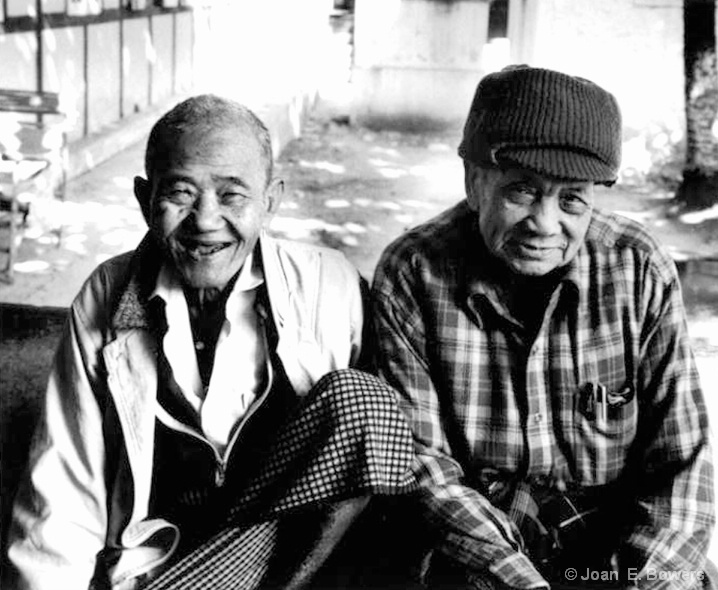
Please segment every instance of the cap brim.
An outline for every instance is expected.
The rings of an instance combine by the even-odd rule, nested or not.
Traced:
[[[607,165],[589,153],[558,148],[545,147],[529,148],[505,147],[497,151],[495,155],[496,159],[500,164],[506,161],[548,176],[559,179],[603,183],[612,183],[616,181],[618,171]]]

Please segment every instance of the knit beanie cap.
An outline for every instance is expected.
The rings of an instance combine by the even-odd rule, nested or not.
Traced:
[[[458,152],[463,159],[487,166],[506,164],[518,165],[555,178],[613,184],[616,180],[621,158],[621,115],[615,96],[590,81],[551,70],[513,65],[484,77],[479,83],[470,108]]]

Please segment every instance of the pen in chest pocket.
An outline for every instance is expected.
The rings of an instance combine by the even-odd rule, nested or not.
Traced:
[[[596,415],[602,426],[606,425],[608,421],[608,401],[607,390],[605,386],[599,383],[597,384],[595,389],[596,401]]]

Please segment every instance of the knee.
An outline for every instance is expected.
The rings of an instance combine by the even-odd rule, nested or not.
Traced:
[[[341,369],[327,374],[315,384],[310,393],[308,401],[318,403],[325,408],[331,408],[331,412],[335,417],[344,418],[350,418],[356,422],[364,424],[379,424],[387,422],[398,422],[399,429],[405,425],[396,401],[393,389],[378,377],[355,369]]]
[[[323,398],[328,398],[336,402],[350,402],[356,405],[365,404],[369,405],[374,404],[381,405],[387,403],[392,406],[396,406],[393,389],[379,377],[356,369],[339,369],[326,374],[315,384],[310,393],[310,397]]]

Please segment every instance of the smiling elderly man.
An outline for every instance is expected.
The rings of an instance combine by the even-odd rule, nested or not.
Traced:
[[[550,70],[515,66],[485,77],[478,85],[459,150],[465,169],[466,200],[390,244],[379,263],[374,282],[380,370],[400,394],[400,404],[410,421],[419,458],[420,503],[425,519],[439,539],[427,580],[442,587],[505,588],[683,588],[709,586],[703,570],[714,524],[713,474],[706,409],[689,344],[679,279],[670,256],[636,222],[595,208],[594,185],[614,183],[620,165],[621,121],[615,97],[589,81]]]
[[[172,590],[307,586],[372,493],[398,493],[412,486],[410,433],[385,385],[361,371],[364,314],[359,275],[339,252],[270,238],[263,230],[279,204],[284,184],[273,176],[271,145],[267,129],[249,110],[229,100],[207,95],[186,100],[160,119],[151,132],[146,151],[146,179],[137,177],[134,190],[150,231],[137,250],[106,262],[92,274],[75,300],[53,365],[39,429],[31,453],[29,476],[18,493],[9,538],[9,567],[5,569],[4,589],[73,590],[96,588]]]

